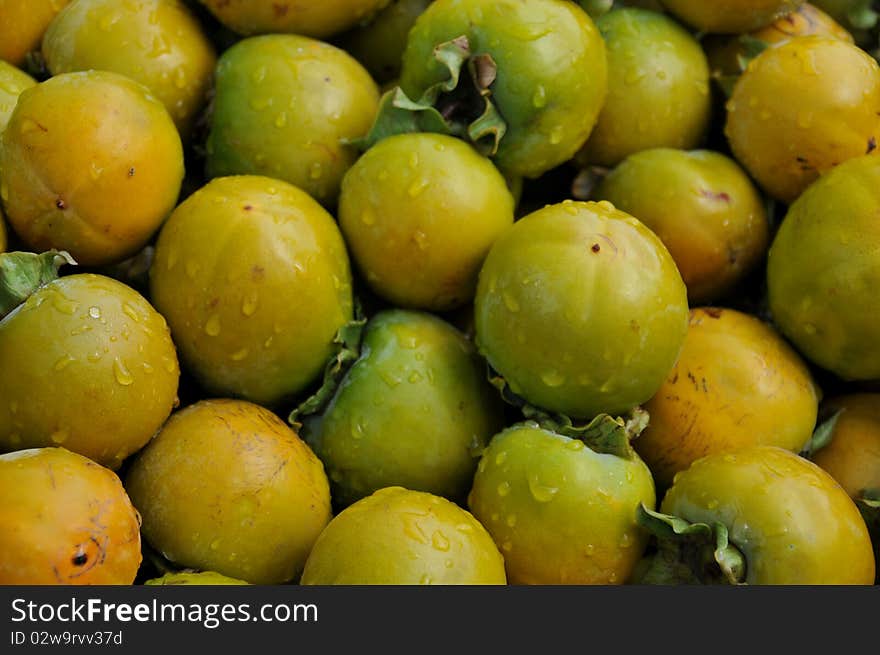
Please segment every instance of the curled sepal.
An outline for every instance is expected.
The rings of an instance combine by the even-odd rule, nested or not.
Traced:
[[[737,585],[744,584],[746,573],[746,561],[741,551],[729,541],[728,528],[722,523],[691,523],[681,518],[657,512],[641,504],[637,510],[637,523],[651,533],[656,539],[657,551],[642,569],[638,580],[639,584],[663,585],[680,584],[718,584]]]
[[[587,166],[579,170],[574,178],[571,185],[571,194],[573,199],[585,201],[592,199],[593,193],[597,187],[610,172],[609,168],[597,166]]]
[[[612,9],[614,4],[614,0],[579,0],[579,3],[584,10],[594,19],[598,18]]]
[[[832,440],[835,428],[840,417],[845,409],[840,409],[827,419],[818,424],[814,430],[810,439],[799,454],[803,457],[808,459],[814,454],[829,444]]]
[[[497,65],[490,55],[485,53],[473,54],[467,36],[461,36],[434,47],[434,57],[448,71],[446,78],[426,89],[419,99],[411,99],[398,85],[383,94],[375,121],[365,136],[345,142],[364,151],[383,139],[398,134],[421,132],[438,133],[454,136],[470,142],[485,156],[495,156],[507,129],[507,124],[492,100],[491,86],[497,75]]]
[[[39,288],[58,278],[58,270],[65,264],[76,265],[75,260],[65,251],[50,250],[41,254],[17,251],[0,254],[0,320],[22,303]]]
[[[312,394],[291,411],[287,420],[298,432],[302,427],[302,418],[319,413],[325,408],[335,394],[343,378],[352,365],[361,356],[361,346],[363,331],[367,321],[362,312],[360,306],[356,304],[354,318],[339,329],[334,339],[335,353],[326,363],[321,386]]]
[[[586,421],[579,421],[563,414],[552,413],[529,404],[511,390],[505,379],[496,371],[489,366],[488,380],[499,392],[504,401],[518,408],[526,419],[533,422],[543,429],[579,440],[596,452],[615,455],[627,459],[632,459],[636,454],[630,442],[640,435],[649,423],[649,413],[641,407],[635,407],[623,416],[613,416],[609,414],[600,414]]]
[[[856,499],[856,503],[867,525],[872,538],[880,546],[880,489],[871,489],[863,492],[862,496]]]

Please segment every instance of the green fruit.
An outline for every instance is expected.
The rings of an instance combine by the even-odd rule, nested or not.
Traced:
[[[480,451],[503,424],[502,402],[487,381],[485,368],[472,345],[455,327],[428,313],[395,309],[379,312],[367,324],[359,358],[339,381],[338,389],[323,411],[304,420],[302,435],[323,462],[330,478],[334,502],[343,507],[385,486],[404,486],[411,490],[428,492],[462,502],[470,487]]]
[[[489,89],[491,100],[506,125],[493,158],[502,172],[534,178],[569,160],[585,142],[595,124],[607,92],[607,71],[604,42],[589,15],[575,3],[559,0],[436,0],[420,15],[410,33],[403,59],[400,86],[409,98],[416,99],[431,87],[448,79],[450,73],[435,57],[435,47],[465,36],[471,52],[487,65],[487,54],[496,69]]]
[[[307,560],[301,581],[305,585],[503,585],[506,581],[503,558],[484,527],[470,513],[442,497],[398,487],[390,487],[380,490],[350,506],[334,517],[318,538]]]
[[[720,153],[706,150],[686,151],[658,147],[633,154],[611,171],[600,183],[591,196],[596,199],[609,201],[619,209],[635,216],[660,237],[674,259],[686,285],[690,304],[712,302],[722,299],[763,260],[769,245],[770,229],[763,199],[746,173],[734,160]]]
[[[82,265],[101,266],[120,262],[145,247],[177,202],[185,172],[181,137],[163,104],[144,86],[116,72],[93,71],[59,74],[22,92],[0,141],[0,195],[8,222],[29,249],[40,252],[52,249],[66,250]]]
[[[649,399],[659,388],[678,356],[687,333],[688,307],[685,286],[669,252],[656,235],[635,218],[606,202],[564,202],[543,208],[523,218],[496,241],[481,269],[475,302],[476,341],[481,352],[506,381],[511,391],[539,408],[585,419],[601,413],[620,414]]]
[[[333,355],[335,333],[353,317],[351,274],[345,245],[334,218],[306,193],[282,181],[260,176],[235,176],[214,179],[186,199],[173,212],[159,234],[150,274],[151,297],[168,322],[186,367],[211,393],[242,398],[272,406],[298,394],[319,377],[327,360]]]
[[[701,32],[716,33],[744,33],[765,27],[787,13],[791,13],[804,3],[804,0],[715,0],[711,2],[704,0],[660,0],[665,8],[679,20]]]
[[[278,584],[297,580],[313,544],[331,517],[329,485],[320,461],[298,435],[268,409],[243,401],[212,399],[200,401],[175,413],[147,446],[135,458],[125,478],[125,487],[143,519],[142,531],[146,541],[166,559],[181,566],[215,573],[255,584]]]
[[[876,32],[872,38],[872,31],[878,26],[878,16],[880,12],[873,0],[813,0],[812,4],[826,12],[854,35],[856,43],[867,48],[872,42],[876,45]]]
[[[847,380],[872,380],[880,378],[880,337],[876,317],[880,309],[876,291],[880,282],[880,271],[876,264],[876,254],[880,248],[880,223],[876,220],[880,206],[880,157],[862,156],[852,159],[831,170],[809,187],[789,209],[769,250],[767,277],[770,310],[777,326],[809,360]]]
[[[734,155],[768,194],[785,203],[791,204],[809,184],[835,166],[851,158],[875,151],[880,135],[880,65],[868,54],[851,43],[824,36],[807,36],[791,40],[765,50],[752,60],[737,82],[727,106],[725,132]]]
[[[387,5],[390,0],[330,0],[299,2],[288,0],[198,0],[223,24],[230,29],[244,35],[271,33],[294,33],[319,38],[330,37],[370,18],[372,14]]]
[[[125,75],[146,86],[161,100],[183,135],[189,135],[199,112],[206,103],[216,61],[215,50],[199,22],[186,5],[179,0],[74,0],[51,23],[42,40],[42,53],[51,74],[98,69],[113,71]]]
[[[707,59],[699,42],[677,22],[664,14],[636,8],[625,8],[612,11],[597,20],[597,25],[606,43],[608,66],[608,95],[592,134],[577,158],[580,163],[609,167],[617,164],[630,154],[653,147],[664,147],[688,149],[698,146],[705,138],[711,115],[710,77]]]
[[[222,53],[217,66],[210,132],[207,139],[207,176],[214,177],[242,174],[258,174],[284,180],[299,187],[327,206],[335,206],[342,176],[357,158],[357,150],[344,142],[364,135],[373,121],[378,107],[379,91],[368,72],[346,52],[329,44],[297,35],[268,35],[243,39]]]
[[[23,71],[0,59],[0,133],[4,132],[21,92],[37,84],[36,80]]]
[[[183,571],[167,573],[159,577],[151,579],[145,581],[144,584],[148,586],[181,585],[248,585],[250,583],[209,571],[193,572]]]
[[[143,447],[167,419],[177,401],[179,370],[175,348],[164,319],[138,292],[112,278],[88,273],[64,276],[37,289],[26,301],[0,320],[0,388],[4,389],[0,410],[0,451],[58,445],[86,456],[109,468],[118,469],[125,458]]]
[[[595,451],[578,439],[564,436],[529,422],[510,427],[493,438],[480,461],[468,502],[472,512],[486,527],[504,555],[510,584],[622,584],[628,581],[648,543],[648,534],[636,525],[636,511],[641,502],[653,508],[655,501],[654,483],[647,467],[633,452],[627,457]]]
[[[384,139],[367,151],[348,172],[343,181],[339,205],[339,224],[357,266],[373,291],[397,306],[442,311],[453,309],[473,299],[479,269],[492,244],[514,221],[514,201],[505,180],[492,163],[463,141],[450,136],[431,134],[403,134]]]

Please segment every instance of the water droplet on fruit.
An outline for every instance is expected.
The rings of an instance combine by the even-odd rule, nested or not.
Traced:
[[[133,376],[124,363],[118,356],[114,360],[113,368],[115,377],[118,383],[123,386],[128,386],[132,384],[134,380]]]
[[[282,128],[286,126],[287,122],[287,116],[286,112],[280,112],[276,117],[274,124],[277,128]]]
[[[532,97],[532,103],[535,108],[542,108],[546,106],[547,101],[546,90],[543,85],[538,85]]]
[[[510,484],[505,481],[499,484],[497,488],[497,492],[499,496],[503,497],[508,495],[510,491]]]
[[[441,531],[437,530],[432,534],[432,544],[433,548],[439,551],[443,552],[447,552],[450,548],[450,541]]]
[[[503,301],[508,310],[515,313],[520,311],[520,306],[518,301],[514,295],[510,291],[505,290],[502,294]]]
[[[565,383],[565,376],[557,370],[552,370],[543,373],[541,376],[542,381],[549,387],[554,388],[561,386]]]
[[[506,521],[507,526],[511,528],[515,527],[515,526],[517,522],[517,516],[513,514],[507,516]]]
[[[566,448],[573,451],[579,451],[585,449],[585,444],[581,440],[577,439],[572,439],[566,443]]]
[[[371,226],[376,223],[376,214],[373,210],[369,208],[365,208],[361,215],[361,220],[364,225]]]
[[[248,356],[249,352],[249,348],[243,348],[230,355],[230,359],[237,362],[242,361]]]
[[[208,319],[204,327],[204,332],[209,336],[217,336],[220,334],[221,330],[220,318],[218,314],[212,314]]]
[[[415,198],[422,194],[426,188],[430,185],[430,181],[425,178],[421,177],[414,181],[409,187],[407,192],[410,198]]]
[[[253,316],[258,307],[259,299],[256,292],[251,292],[242,300],[241,310],[242,314],[247,317]]]
[[[531,495],[537,502],[544,503],[552,501],[560,489],[554,486],[546,485],[541,482],[536,474],[530,474],[528,477],[528,484]]]
[[[55,371],[61,371],[67,367],[71,363],[75,361],[75,359],[69,355],[65,355],[56,361],[53,367]]]
[[[507,457],[507,452],[503,451],[497,454],[495,458],[495,463],[497,466],[501,466],[503,464]]]

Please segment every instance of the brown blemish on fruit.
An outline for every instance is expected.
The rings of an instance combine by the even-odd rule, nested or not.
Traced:
[[[60,210],[64,210],[68,207],[67,206],[63,199],[59,197],[60,198],[57,198],[55,202],[55,206]]]
[[[876,139],[873,135],[868,141],[867,149],[866,154],[869,154],[875,150],[877,146],[877,141]]]
[[[594,253],[599,253],[601,249],[600,244],[596,243],[591,246],[591,251]]]

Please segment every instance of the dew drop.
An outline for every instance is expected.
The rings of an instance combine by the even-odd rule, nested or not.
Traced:
[[[113,368],[115,377],[118,383],[123,386],[128,386],[132,384],[134,380],[133,376],[124,363],[118,356],[114,360]]]
[[[204,327],[204,332],[209,336],[218,336],[221,330],[220,317],[216,314],[212,314],[208,319]]]

